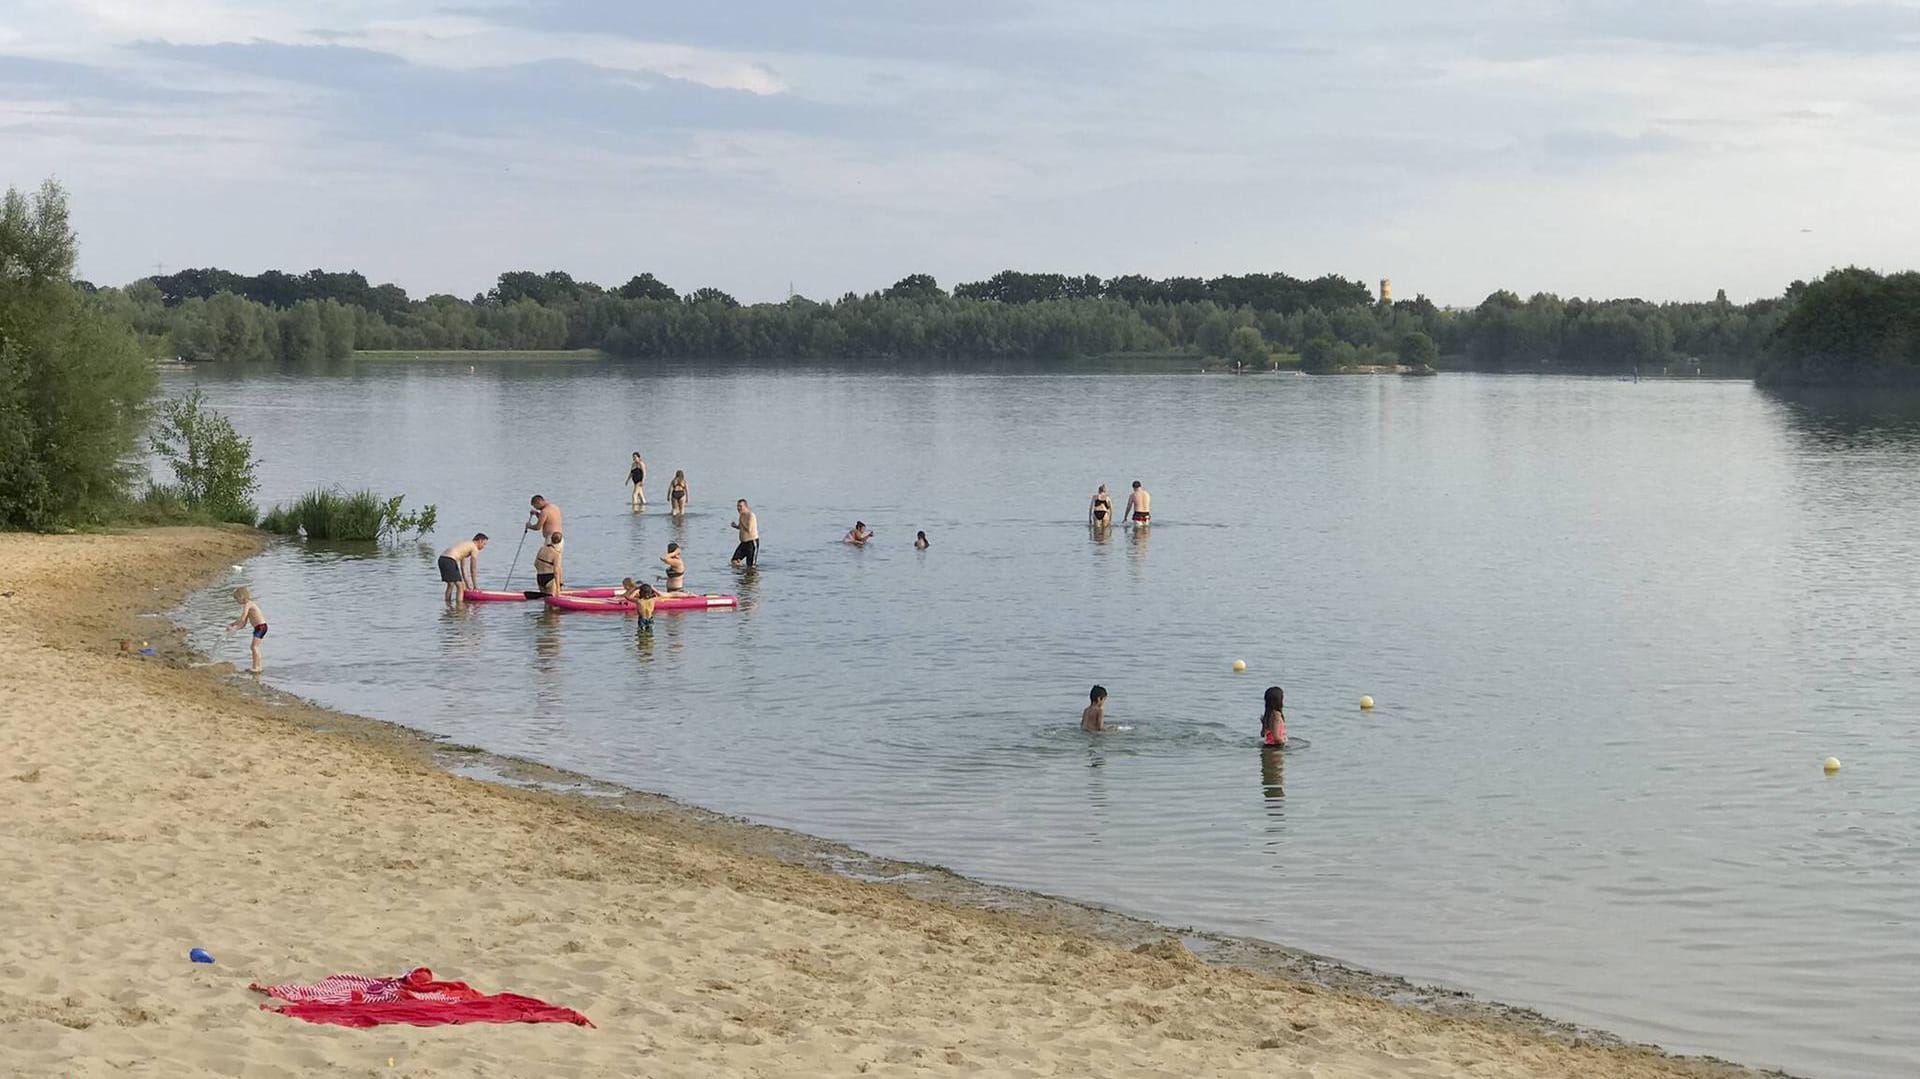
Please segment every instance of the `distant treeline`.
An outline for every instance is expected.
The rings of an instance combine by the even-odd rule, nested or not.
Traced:
[[[1754,375],[1779,381],[1843,380],[1859,369],[1895,373],[1914,363],[1915,276],[1839,270],[1813,285],[1797,282],[1781,297],[1753,302],[1654,303],[1636,299],[1592,300],[1496,292],[1471,309],[1442,309],[1423,297],[1380,305],[1362,283],[1334,276],[1303,280],[1280,273],[1161,279],[1007,271],[945,291],[929,274],[911,274],[883,290],[820,302],[797,296],[783,302],[744,305],[715,287],[682,292],[646,273],[610,290],[559,271],[502,273],[493,289],[467,300],[442,293],[414,301],[398,285],[371,285],[359,272],[266,273],[251,277],[216,269],[193,269],[147,279],[111,292],[137,327],[187,360],[246,363],[339,360],[357,350],[600,349],[623,358],[1041,360],[1152,354],[1335,370],[1358,365],[1427,362],[1454,369],[1539,372]]]

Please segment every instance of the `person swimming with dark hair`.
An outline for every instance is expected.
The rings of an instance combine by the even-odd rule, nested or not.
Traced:
[[[867,542],[873,538],[874,534],[872,530],[868,528],[864,521],[856,521],[855,526],[843,538],[843,542],[855,546],[865,546]]]
[[[1266,689],[1264,697],[1264,710],[1261,719],[1261,741],[1263,746],[1272,747],[1285,747],[1287,739],[1284,715],[1284,692],[1281,687],[1271,686]]]
[[[915,550],[926,551],[930,546],[930,542],[924,530],[916,532],[916,537],[914,543]]]
[[[1095,684],[1089,692],[1090,705],[1083,711],[1079,728],[1084,732],[1099,732],[1104,730],[1104,708],[1108,693],[1105,687]]]

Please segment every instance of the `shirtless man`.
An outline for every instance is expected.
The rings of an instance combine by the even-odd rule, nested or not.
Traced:
[[[1105,528],[1112,522],[1113,502],[1105,484],[1101,484],[1090,502],[1089,511],[1089,523],[1095,528]]]
[[[750,568],[756,566],[759,541],[757,517],[750,508],[746,499],[737,500],[738,520],[730,526],[738,532],[739,542],[729,564],[736,567],[744,566]]]
[[[1151,521],[1151,497],[1139,480],[1132,482],[1132,488],[1125,507],[1125,519],[1130,521],[1137,527],[1149,525]]]
[[[853,529],[843,537],[843,542],[851,545],[864,547],[874,534],[865,524],[864,521],[857,521]]]
[[[562,559],[562,536],[558,531],[547,538],[547,543],[541,547],[534,557],[534,568],[539,591],[545,595],[557,595],[564,586]]]
[[[441,552],[437,562],[441,580],[445,583],[445,603],[456,605],[464,602],[464,590],[477,588],[477,553],[488,545],[488,536],[483,533],[476,533],[471,540],[458,543]]]
[[[556,504],[548,501],[541,495],[535,494],[531,500],[530,519],[526,526],[527,531],[539,531],[545,541],[550,539],[561,532],[562,518],[560,507]]]

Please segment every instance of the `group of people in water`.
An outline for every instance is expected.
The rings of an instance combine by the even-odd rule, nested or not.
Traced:
[[[532,495],[525,531],[539,534],[542,541],[533,558],[536,592],[542,595],[556,595],[565,588],[563,515],[560,506],[539,494]],[[466,592],[478,590],[477,556],[490,543],[487,533],[476,533],[469,539],[454,544],[439,553],[437,567],[447,604],[463,604]],[[631,577],[624,580],[621,595],[636,604],[643,589],[647,599],[685,594],[686,565],[680,545],[675,541],[659,559],[663,566],[664,588],[655,590],[650,584],[636,584]],[[738,569],[757,566],[760,540],[757,516],[745,498],[736,502],[736,519],[728,525],[737,533],[737,543],[729,563]],[[689,490],[684,471],[676,471],[668,489],[672,514],[677,517],[684,515]],[[633,487],[632,506],[637,511],[644,506],[644,461],[636,450],[628,478]]]
[[[526,531],[539,533],[542,541],[532,560],[538,594],[554,595],[565,589],[564,544],[561,507],[537,493],[531,499]],[[453,544],[438,554],[437,567],[448,604],[463,604],[465,592],[478,589],[477,556],[490,543],[486,533],[475,533],[472,538]],[[636,604],[644,589],[648,599],[684,593],[685,562],[678,543],[671,543],[659,560],[664,566],[664,590],[625,578],[621,593]],[[746,499],[736,501],[736,519],[729,524],[738,539],[729,564],[736,568],[752,568],[758,565],[760,538],[757,516]],[[1140,529],[1151,523],[1151,496],[1140,480],[1135,480],[1117,518]],[[1109,527],[1115,519],[1114,500],[1102,483],[1087,508],[1089,524],[1098,531]],[[633,510],[638,513],[648,504],[645,493],[646,466],[640,451],[633,451],[627,476]],[[670,513],[677,518],[685,515],[690,489],[684,470],[676,470],[668,487]],[[877,535],[864,521],[857,521],[842,539],[848,545],[865,548]],[[914,549],[925,552],[931,545],[926,531],[915,531]]]
[[[1140,480],[1134,480],[1120,519],[1137,527],[1143,527],[1151,524],[1151,496]],[[1111,524],[1114,516],[1113,501],[1106,485],[1101,484],[1093,497],[1089,507],[1089,522],[1095,529],[1103,529]]]
[[[1287,742],[1284,709],[1284,690],[1278,686],[1270,686],[1264,691],[1263,710],[1260,722],[1260,744],[1263,749],[1285,749]],[[1088,733],[1099,733],[1106,730],[1105,707],[1109,694],[1104,686],[1095,684],[1089,692],[1089,705],[1083,710],[1080,720],[1080,731]]]

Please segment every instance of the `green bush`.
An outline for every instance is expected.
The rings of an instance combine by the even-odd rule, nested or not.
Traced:
[[[31,198],[10,187],[0,201],[0,527],[39,529],[99,522],[128,506],[130,483],[138,471],[135,456],[157,379],[133,329],[104,299],[86,295],[71,281],[76,252],[64,191],[50,180]]]
[[[322,488],[306,492],[287,507],[274,506],[261,521],[264,530],[286,535],[304,535],[307,539],[368,542],[410,534],[420,535],[432,531],[437,520],[437,508],[430,503],[414,513],[403,511],[404,495],[385,499],[369,489],[347,492],[334,488]]]
[[[181,496],[189,506],[223,522],[253,525],[258,511],[249,496],[257,489],[250,440],[239,435],[225,417],[204,407],[204,396],[197,387],[188,394],[166,400],[157,410],[155,428],[148,438],[151,450],[171,466]]]

